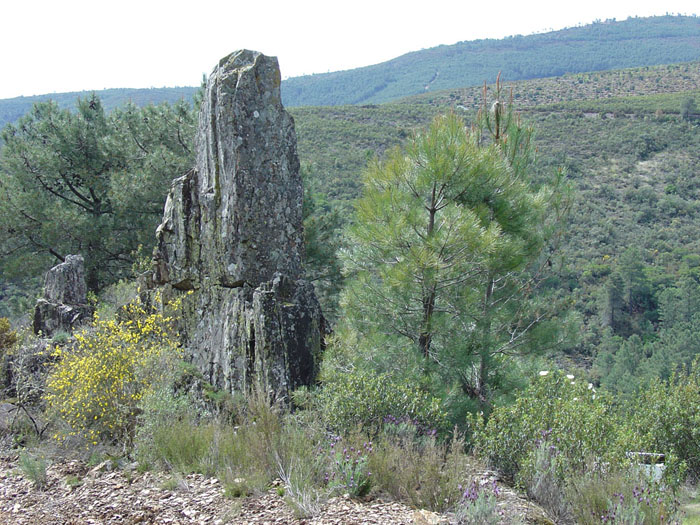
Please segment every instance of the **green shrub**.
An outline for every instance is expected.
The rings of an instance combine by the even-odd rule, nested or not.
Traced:
[[[677,513],[677,502],[669,489],[661,484],[652,482],[645,478],[638,469],[632,467],[605,473],[593,469],[589,472],[572,479],[565,489],[572,515],[577,523],[583,525],[597,525],[601,523],[649,525],[679,523]]]
[[[406,501],[414,507],[440,511],[450,510],[458,504],[462,495],[460,487],[466,485],[469,480],[469,473],[474,470],[474,460],[464,452],[464,441],[457,436],[447,443],[440,443],[434,437],[420,442],[411,442],[383,432],[374,443],[374,452],[369,459],[368,466],[373,485],[377,489],[387,493],[398,500]]]
[[[359,426],[371,432],[378,432],[387,417],[401,418],[405,417],[414,420],[429,429],[445,430],[447,425],[447,416],[438,399],[417,387],[405,384],[396,380],[390,374],[377,374],[370,371],[355,371],[346,373],[335,372],[326,379],[319,394],[320,411],[329,427],[341,433],[349,431]]]
[[[70,335],[68,332],[62,331],[58,331],[53,335],[52,340],[52,342],[57,345],[65,345],[70,339]]]
[[[124,307],[121,320],[102,320],[96,317],[91,327],[75,334],[75,342],[71,348],[54,348],[54,357],[58,360],[47,379],[45,400],[50,411],[54,412],[70,426],[67,435],[55,434],[58,440],[75,434],[96,445],[100,439],[115,441],[131,438],[136,419],[138,403],[151,385],[161,382],[180,355],[176,335],[172,327],[172,318],[159,311],[150,311],[138,301]],[[173,304],[166,308],[175,310],[179,305]]]
[[[99,302],[95,297],[96,309],[100,318],[111,318],[118,315],[119,309],[137,300],[138,295],[137,282],[123,279],[108,286],[102,290],[99,297]]]
[[[696,360],[689,371],[682,370],[674,373],[668,381],[654,380],[646,388],[642,389],[636,399],[631,402],[629,408],[628,431],[638,442],[639,450],[656,453],[664,453],[666,457],[665,480],[676,486],[684,480],[686,471],[694,480],[700,480],[700,360]]]
[[[22,472],[33,484],[35,488],[41,490],[46,487],[48,479],[47,474],[47,464],[46,459],[42,456],[36,456],[26,452],[21,452],[19,458],[19,467]]]
[[[625,462],[624,446],[619,443],[617,436],[619,424],[608,398],[595,390],[590,384],[576,380],[573,376],[556,371],[539,374],[513,405],[496,408],[487,422],[477,416],[470,420],[475,449],[506,477],[511,480],[519,480],[533,476],[536,451],[542,442],[548,442],[556,451],[556,478],[563,481],[570,473],[582,472],[587,466],[588,459],[594,457],[601,463]]]
[[[186,396],[173,394],[171,389],[159,393],[153,392],[143,398],[139,406],[144,410],[139,419],[144,422],[136,434],[135,451],[138,460],[145,465],[163,465],[179,473],[199,472],[209,476],[217,476],[222,482],[229,497],[239,497],[267,489],[270,483],[280,475],[280,470],[291,476],[290,481],[299,488],[299,476],[302,471],[304,479],[312,479],[314,486],[321,487],[323,483],[323,472],[328,470],[326,463],[321,464],[321,444],[326,434],[312,426],[302,425],[263,393],[255,392],[248,395],[241,413],[236,418],[238,423],[235,427],[227,421],[209,417],[196,417]]]
[[[476,449],[499,471],[526,488],[530,496],[556,517],[564,520],[572,514],[578,523],[670,523],[677,506],[673,496],[674,484],[651,482],[644,471],[632,463],[625,453],[641,443],[640,436],[631,431],[628,423],[615,412],[611,401],[592,387],[560,372],[541,373],[511,406],[496,408],[487,423],[477,419],[471,421]],[[658,407],[645,415],[659,417]],[[653,432],[653,419],[648,419],[649,431]]]

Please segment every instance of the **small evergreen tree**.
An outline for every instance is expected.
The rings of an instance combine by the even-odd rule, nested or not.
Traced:
[[[355,220],[347,235],[350,248],[343,253],[346,274],[351,277],[342,299],[345,327],[356,334],[366,359],[384,371],[414,366],[443,384],[487,406],[512,356],[526,350],[552,317],[552,304],[536,294],[544,271],[552,265],[548,250],[559,228],[565,210],[560,176],[552,186],[534,187],[529,179],[533,151],[530,141],[532,130],[523,126],[509,105],[500,100],[500,89],[490,110],[485,104],[476,126],[470,129],[454,113],[436,118],[428,129],[418,133],[403,149],[396,149],[383,161],[374,161],[367,170],[364,195],[357,205]]]

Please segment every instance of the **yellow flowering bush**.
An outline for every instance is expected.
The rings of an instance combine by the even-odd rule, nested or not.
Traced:
[[[150,386],[164,380],[173,363],[181,356],[172,316],[179,306],[179,300],[159,309],[160,297],[155,297],[156,307],[148,307],[137,300],[123,307],[116,319],[103,320],[96,315],[90,327],[74,335],[75,342],[69,349],[53,348],[57,361],[47,380],[45,399],[49,408],[70,426],[68,433],[54,435],[58,440],[73,435],[81,436],[96,445],[100,439],[115,441],[130,438],[137,414],[137,405]]]

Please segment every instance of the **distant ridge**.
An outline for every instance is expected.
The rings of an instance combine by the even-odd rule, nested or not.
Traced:
[[[607,21],[540,34],[463,42],[409,53],[376,65],[345,71],[291,78],[283,83],[283,101],[290,106],[361,104],[379,103],[425,92],[471,86],[494,81],[499,72],[506,81],[558,76],[565,74],[694,61],[700,59],[700,18],[693,16],[662,16],[642,18],[630,18],[624,21]]]
[[[104,108],[109,111],[130,101],[139,106],[144,106],[152,103],[156,104],[164,102],[174,103],[182,99],[190,101],[198,88],[192,87],[175,87],[171,88],[138,88],[134,89],[124,88],[98,90],[94,91],[100,98]],[[62,108],[73,108],[77,99],[90,96],[92,91],[57,93],[23,97],[17,97],[6,99],[0,99],[0,128],[8,123],[13,122],[29,111],[34,103],[50,100],[54,101]]]
[[[485,81],[493,82],[500,71],[504,80],[509,81],[559,76],[568,73],[577,73],[695,61],[700,60],[700,18],[693,16],[662,16],[642,18],[631,18],[624,21],[607,21],[535,35],[468,41],[412,52],[380,64],[344,71],[291,78],[282,82],[282,99],[288,107],[382,103],[421,93],[479,85]],[[130,100],[140,106],[150,103],[173,102],[182,99],[191,101],[197,87],[140,89],[111,89],[96,91],[108,111]],[[73,107],[77,98],[91,95],[89,91],[50,94],[0,100],[0,127],[16,120],[30,109],[35,102],[52,99],[62,107]]]

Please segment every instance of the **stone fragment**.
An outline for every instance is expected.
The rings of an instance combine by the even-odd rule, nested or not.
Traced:
[[[85,281],[84,261],[81,255],[68,255],[63,262],[50,269],[45,276],[44,296],[38,300],[34,310],[33,328],[35,333],[49,338],[57,332],[61,331],[70,333],[75,326],[85,320],[90,319],[95,310],[87,302],[87,289]]]

